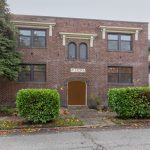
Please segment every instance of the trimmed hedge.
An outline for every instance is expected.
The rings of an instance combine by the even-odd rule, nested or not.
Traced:
[[[54,120],[59,115],[60,103],[60,97],[58,92],[56,91],[58,90],[44,89],[21,89],[23,90],[19,90],[16,97],[16,104],[19,116],[24,117],[26,120],[31,121],[36,123],[41,122],[41,123],[45,123],[51,120]]]
[[[114,88],[109,90],[108,93],[108,103],[111,109],[119,115],[119,117],[126,118],[149,118],[150,116],[150,88],[148,87],[133,87],[131,88]]]

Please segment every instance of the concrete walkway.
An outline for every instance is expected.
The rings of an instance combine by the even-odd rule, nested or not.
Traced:
[[[69,113],[68,115],[72,116],[73,117],[79,118],[82,122],[83,120],[84,125],[92,125],[107,126],[114,125],[114,124],[110,119],[110,118],[115,116],[116,114],[112,112],[104,112],[98,111],[94,109],[84,108],[81,107],[80,109],[80,107],[75,109],[70,108],[68,109]]]

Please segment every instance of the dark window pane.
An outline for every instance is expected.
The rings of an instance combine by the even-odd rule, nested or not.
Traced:
[[[81,45],[80,43],[80,59],[87,59],[87,45],[82,43]]]
[[[31,69],[30,65],[22,65],[21,68],[22,71],[31,71]]]
[[[120,73],[119,76],[119,82],[122,83],[131,83],[132,82],[132,78],[131,74],[124,73]]]
[[[130,67],[120,67],[119,69],[119,73],[132,73],[132,68]]]
[[[19,41],[20,39],[19,43],[20,47],[25,47],[23,48],[30,47],[31,43],[31,37],[24,36],[20,36],[20,37]]]
[[[34,65],[34,81],[39,82],[44,82],[46,79],[45,80],[46,76],[46,66],[44,65]]]
[[[126,51],[131,50],[131,35],[120,35],[120,50],[122,51]]]
[[[115,83],[132,83],[132,68],[130,67],[108,67],[108,82]]]
[[[19,32],[20,34],[19,41],[20,47],[29,47],[42,48],[46,47],[46,31],[34,30],[22,30],[22,28]]]
[[[118,40],[118,35],[114,34],[108,34],[108,40]]]
[[[121,41],[121,43],[120,47],[121,45],[120,50],[122,51],[131,50],[131,42],[129,41]]]
[[[132,68],[130,67],[120,67],[119,70],[119,82],[124,83],[131,83],[132,81]]]
[[[109,50],[124,51],[128,51],[132,50],[132,43],[131,39],[132,41],[132,36],[130,35],[118,33],[116,34],[110,34],[109,32],[108,37],[108,48]]]
[[[34,36],[41,36],[45,37],[46,35],[45,31],[40,31],[36,30],[38,31],[35,30],[34,32]]]
[[[44,65],[20,65],[20,67],[18,81],[25,82],[45,82],[46,80],[46,66]]]
[[[34,71],[45,71],[46,70],[46,66],[44,65],[34,65]]]
[[[34,36],[34,47],[40,48],[44,48],[46,44],[45,41],[45,37],[42,37]]]
[[[36,71],[35,73],[34,71],[34,81],[37,82],[45,82],[45,72],[40,72]]]
[[[116,50],[117,52],[118,48],[118,41],[108,41],[108,49],[111,50]]]
[[[30,47],[31,43],[31,31],[29,30],[20,30],[19,33],[19,46],[22,47],[26,47],[24,48],[29,47]]]
[[[21,47],[25,47],[23,48],[27,47],[30,47],[31,45],[31,31],[29,30],[19,30],[19,46]]]
[[[21,81],[25,82],[30,81],[31,81],[31,69],[30,65],[20,65],[19,72],[18,80]]]
[[[22,82],[26,82],[31,81],[31,73],[29,72],[21,72],[20,71],[18,80]]]
[[[121,35],[121,40],[126,41],[131,41],[131,35]]]
[[[19,32],[21,36],[31,36],[31,31],[29,30],[20,30]]]
[[[117,83],[118,81],[118,67],[108,67],[108,82]]]
[[[46,47],[46,37],[45,39],[46,35],[46,32],[44,31],[35,30],[34,32],[33,30],[33,36],[34,34],[33,41],[33,47],[42,48]]]
[[[109,73],[108,76],[108,82],[114,83],[118,83],[118,74]]]
[[[108,73],[118,73],[118,67],[108,67]]]
[[[74,43],[69,43],[68,50],[68,55],[69,59],[75,59],[76,57],[76,44]]]

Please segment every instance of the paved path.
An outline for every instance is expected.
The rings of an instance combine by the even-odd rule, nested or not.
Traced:
[[[55,133],[30,134],[28,135],[15,135],[4,137],[0,137],[0,150],[149,150],[150,148],[150,129],[132,129],[126,130],[128,129],[120,130],[105,130],[103,131],[98,129],[94,131],[67,132]]]
[[[70,115],[78,118],[84,122],[84,125],[92,125],[107,126],[114,125],[114,123],[109,119],[107,118],[109,118],[116,115],[115,113],[111,112],[101,112],[94,109],[90,109],[82,108],[82,106],[80,110],[79,108],[77,109],[69,109]]]

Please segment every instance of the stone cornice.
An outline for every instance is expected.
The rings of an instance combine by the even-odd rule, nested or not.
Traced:
[[[52,36],[52,31],[54,27],[56,24],[57,23],[53,23],[41,22],[36,22],[22,21],[12,21],[12,24],[13,22],[16,27],[29,28],[34,28],[43,29],[48,28],[49,30],[49,36]]]
[[[93,44],[94,40],[97,36],[97,34],[93,34],[81,33],[75,33],[63,32],[59,32],[60,35],[63,40],[63,42],[62,43],[64,47],[66,44],[66,40],[67,38],[72,39],[81,39],[90,40],[90,47],[93,47]]]
[[[102,39],[105,39],[106,35],[106,32],[109,32],[114,33],[112,32],[117,33],[124,33],[135,34],[135,40],[138,40],[138,36],[139,32],[143,30],[143,28],[138,28],[128,27],[124,27],[110,26],[99,26],[100,30],[101,28],[102,35]]]

